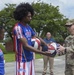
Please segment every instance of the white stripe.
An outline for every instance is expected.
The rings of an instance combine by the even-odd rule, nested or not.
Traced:
[[[22,34],[21,27],[20,26],[16,26],[15,28],[17,36],[18,39],[23,37]]]
[[[21,72],[20,73],[20,75],[24,75],[23,74],[24,69],[25,71],[25,75],[30,75],[31,67],[31,62],[32,64],[32,75],[35,75],[34,66],[34,62],[33,61],[29,62],[24,62],[26,63],[21,62],[20,65],[20,71],[18,68],[19,65],[17,61],[17,65],[16,63],[17,67],[16,65],[17,71]],[[25,65],[25,69],[24,68],[24,63]],[[18,74],[17,73],[17,75],[18,75]]]

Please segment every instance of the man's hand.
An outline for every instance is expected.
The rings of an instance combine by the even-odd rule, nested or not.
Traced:
[[[45,54],[43,55],[50,56],[51,53],[49,51],[45,51]]]
[[[65,47],[64,47],[61,45],[60,45],[58,50],[61,52],[65,51]]]

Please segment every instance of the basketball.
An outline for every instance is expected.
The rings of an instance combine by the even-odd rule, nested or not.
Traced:
[[[41,41],[37,38],[33,38],[31,39],[32,45],[33,47],[37,49],[39,49],[41,44]]]
[[[48,45],[48,51],[51,53],[50,56],[55,56],[57,52],[58,48],[60,45],[61,44],[54,43],[54,42]]]

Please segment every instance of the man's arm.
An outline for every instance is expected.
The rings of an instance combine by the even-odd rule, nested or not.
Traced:
[[[65,47],[60,45],[59,49],[58,50],[62,52],[64,51],[67,52],[74,52],[74,46],[73,45],[68,47]]]
[[[26,38],[21,38],[18,40],[20,40],[24,47],[24,48],[28,50],[36,53],[45,55],[49,56],[50,53],[48,52],[44,52],[34,48],[35,47],[33,47],[29,45],[28,44]]]
[[[74,52],[74,46],[73,45],[69,47],[65,47],[66,51],[69,52]]]
[[[33,38],[37,37],[41,42],[42,45],[44,45],[48,47],[48,44],[41,38],[35,35],[34,37],[33,35]]]
[[[42,38],[38,37],[43,45],[47,46],[47,44]]]

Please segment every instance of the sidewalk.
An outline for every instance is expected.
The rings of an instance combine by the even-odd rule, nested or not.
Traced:
[[[57,75],[64,75],[65,62],[64,59],[66,57],[62,56],[57,56],[59,57],[55,57],[54,64],[54,74]],[[36,59],[35,62],[35,71],[36,75],[42,75],[43,67],[43,59]],[[6,74],[4,75],[15,75],[15,62],[10,62],[12,63],[6,63],[5,66],[5,70]],[[48,67],[47,74],[48,75],[49,75],[49,69]]]

